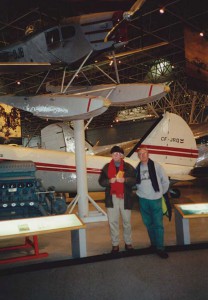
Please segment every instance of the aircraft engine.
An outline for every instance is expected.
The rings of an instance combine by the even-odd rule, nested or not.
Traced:
[[[34,163],[30,161],[4,161],[0,163],[0,220],[12,219],[27,218],[41,216],[53,215],[65,213],[67,207],[65,199],[62,195],[56,197],[54,189],[45,190],[42,185],[41,181],[35,177],[36,168]]]

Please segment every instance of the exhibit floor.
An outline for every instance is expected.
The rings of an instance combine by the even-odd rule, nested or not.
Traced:
[[[39,235],[39,251],[49,253],[48,257],[12,263],[0,264],[0,270],[43,262],[62,261],[60,260],[72,259],[71,246],[71,233],[67,231],[59,232]],[[86,232],[87,256],[93,256],[105,254],[111,252],[111,244],[109,232],[108,223],[104,221],[100,222],[86,224]],[[177,184],[181,192],[181,195],[179,199],[171,199],[172,205],[180,203],[203,203],[208,202],[208,179],[199,179],[192,182]],[[146,229],[143,224],[139,210],[139,206],[137,201],[135,201],[134,208],[132,212],[132,229],[133,245],[135,249],[142,249],[149,246],[149,241]],[[190,232],[191,244],[208,242],[208,218],[190,219]],[[168,217],[164,217],[165,237],[165,246],[171,246],[176,245],[175,218],[174,209],[172,219],[169,223]],[[0,252],[0,259],[4,259],[9,257],[13,257],[23,255],[27,255],[31,250],[22,249],[20,250],[4,251]],[[90,193],[90,195],[96,202],[99,206],[105,210],[104,203],[104,192],[98,193]],[[24,238],[5,240],[0,241],[0,247],[11,246],[23,243]],[[122,228],[121,226],[120,235],[120,251],[124,251],[124,244],[122,234]],[[96,209],[89,204],[89,210],[94,210]],[[72,213],[76,213],[77,207],[76,207]]]

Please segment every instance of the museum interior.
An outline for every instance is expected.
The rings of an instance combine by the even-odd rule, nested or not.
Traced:
[[[114,299],[168,300],[181,299],[206,299],[208,294],[207,280],[208,254],[208,19],[208,3],[204,0],[199,2],[184,0],[27,0],[0,0],[0,7],[0,235],[0,300],[21,299],[80,299]],[[119,214],[119,251],[113,252],[106,201],[105,187],[99,183],[104,166],[114,157],[110,150],[116,145],[122,149],[121,157],[133,167],[137,176],[139,160],[137,151],[142,148],[149,150],[149,158],[163,167],[169,179],[168,199],[163,209],[164,244],[168,259],[162,259],[152,247],[142,214],[141,203],[137,195],[139,183],[132,185],[133,205],[131,211],[132,249],[128,249],[123,232],[122,216]],[[125,190],[127,180],[124,174],[123,185]]]

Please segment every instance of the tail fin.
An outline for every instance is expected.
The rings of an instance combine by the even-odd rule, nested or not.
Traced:
[[[195,163],[198,156],[198,153],[194,136],[191,130],[185,121],[179,116],[175,114],[166,112],[164,115],[159,118],[156,122],[143,137],[135,146],[132,150],[127,156],[134,160],[138,160],[137,153],[139,147],[147,148],[150,154],[150,158],[162,164],[166,164],[179,165],[184,166],[193,167]]]

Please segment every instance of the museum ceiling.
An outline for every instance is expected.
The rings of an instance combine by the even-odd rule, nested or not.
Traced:
[[[184,47],[184,28],[188,26],[192,30],[198,33],[203,32],[204,36],[203,39],[208,40],[208,6],[207,1],[203,0],[198,2],[186,0],[168,0],[164,1],[146,0],[139,12],[135,15],[133,19],[128,25],[128,32],[129,42],[124,49],[116,50],[115,54],[132,51],[133,54],[117,58],[119,78],[121,83],[145,82],[164,82],[170,84],[175,89],[174,83],[177,82],[185,89],[187,76],[185,68],[186,63]],[[28,25],[33,24],[43,24],[47,26],[58,24],[60,20],[65,17],[76,16],[84,14],[118,10],[127,10],[133,5],[134,1],[128,0],[87,0],[47,0],[41,1],[23,0],[19,1],[13,0],[0,0],[0,47],[3,47],[23,39]],[[44,72],[32,73],[26,70],[24,73],[19,73],[1,74],[0,83],[0,92],[2,96],[5,93],[32,94],[46,92],[46,81],[53,85],[61,85],[63,73],[63,68],[59,67],[51,70],[48,74]],[[116,80],[115,70],[110,62],[109,53],[105,53],[96,58],[96,62],[92,61],[90,65],[85,66],[82,72],[75,78],[74,85],[84,85],[110,83],[109,76]],[[89,126],[95,127],[104,126],[110,126],[115,118],[119,110],[125,108],[110,108],[107,112],[93,120]],[[42,121],[26,113],[22,113],[23,123],[25,118],[29,119],[31,128],[35,133],[41,126],[45,126],[45,121]],[[66,69],[66,75],[65,80],[69,82],[77,65]],[[155,113],[159,113],[166,109],[165,105],[160,104],[155,107]],[[164,9],[164,14],[159,12],[160,7]],[[161,69],[161,65],[165,66],[165,69]],[[108,76],[104,75],[104,72],[108,74]],[[202,102],[205,101],[203,97]]]

